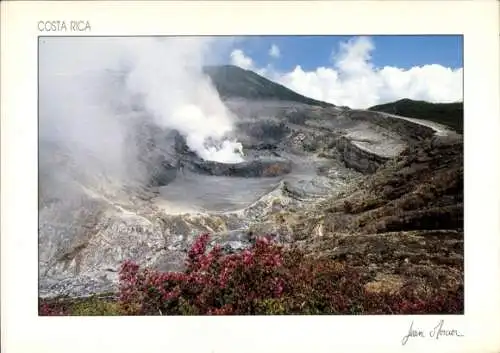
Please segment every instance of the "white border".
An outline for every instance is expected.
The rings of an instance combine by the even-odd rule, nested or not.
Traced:
[[[3,1],[1,5],[1,172],[1,221],[2,347],[7,353],[22,352],[172,352],[282,352],[389,351],[500,352],[499,243],[499,133],[499,7],[496,1],[391,1],[239,2],[158,2],[97,2],[41,2]],[[439,317],[328,317],[124,318],[39,318],[37,312],[37,35],[37,21],[42,20],[90,20],[92,27],[91,35],[212,34],[465,34],[465,151],[466,315],[445,317],[446,324],[463,332],[466,336],[459,339],[413,340],[403,347],[400,342],[412,318],[417,326],[431,329]]]

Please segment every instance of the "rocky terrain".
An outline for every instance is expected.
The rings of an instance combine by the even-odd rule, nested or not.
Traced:
[[[151,125],[138,108],[136,145],[142,148],[142,162],[148,170],[148,179],[141,183],[124,185],[99,175],[86,175],[59,146],[40,145],[41,161],[50,161],[40,167],[39,288],[41,298],[64,295],[82,296],[116,290],[118,269],[123,260],[131,259],[141,265],[163,270],[180,270],[188,247],[195,236],[207,231],[228,252],[241,250],[250,245],[257,234],[272,234],[275,240],[289,246],[299,246],[311,256],[340,258],[361,269],[370,279],[369,287],[375,291],[396,290],[405,283],[413,282],[423,291],[429,286],[445,289],[463,285],[463,140],[461,135],[442,125],[381,112],[342,108],[308,99],[237,68],[221,67],[207,70],[229,108],[237,118],[235,136],[243,145],[244,161],[235,165],[203,160],[190,150],[180,134]],[[244,86],[233,85],[244,79],[248,80]],[[59,171],[56,185],[51,177]],[[231,80],[236,73],[241,80]]]

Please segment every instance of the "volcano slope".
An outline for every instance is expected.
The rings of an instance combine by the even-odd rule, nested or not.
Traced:
[[[159,270],[182,270],[187,249],[195,237],[204,232],[212,233],[212,245],[217,242],[229,253],[251,246],[255,234],[272,234],[275,240],[288,246],[298,246],[310,256],[336,258],[357,267],[364,273],[367,288],[374,291],[393,291],[411,282],[422,292],[431,287],[442,290],[455,289],[463,284],[463,136],[438,124],[371,111],[353,110],[296,98],[284,88],[262,78],[253,87],[251,82],[232,93],[227,87],[227,66],[209,72],[229,108],[237,116],[235,136],[243,145],[245,162],[230,165],[202,160],[188,148],[183,137],[175,131],[163,130],[148,121],[146,112],[135,112],[136,134],[135,139],[147,177],[140,182],[126,183],[86,174],[58,146],[40,145],[39,296],[44,297],[67,295],[75,297],[117,290],[119,265],[126,259]],[[247,78],[246,70],[231,68]],[[247,92],[263,92],[255,98]]]

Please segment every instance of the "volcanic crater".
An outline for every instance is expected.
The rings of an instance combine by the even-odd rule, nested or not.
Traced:
[[[130,259],[142,265],[162,270],[181,270],[188,245],[202,232],[212,233],[212,245],[219,242],[227,252],[239,251],[251,245],[253,234],[272,234],[278,243],[298,245],[315,256],[326,256],[346,259],[374,276],[374,282],[384,276],[415,277],[425,282],[430,274],[439,275],[441,281],[463,282],[463,159],[463,136],[447,127],[426,121],[369,110],[356,110],[307,99],[269,81],[263,81],[266,88],[254,87],[261,95],[254,97],[250,85],[234,87],[232,76],[245,77],[251,74],[236,67],[210,67],[207,72],[237,122],[232,138],[242,143],[242,160],[235,163],[224,163],[202,159],[188,147],[185,137],[176,130],[162,128],[148,120],[146,111],[135,108],[136,135],[132,137],[141,150],[141,161],[148,173],[147,182],[127,185],[108,183],[100,188],[101,176],[85,174],[58,145],[40,144],[39,256],[40,264],[40,297],[50,297],[63,295],[82,296],[116,290],[118,281],[117,271],[123,260]],[[59,175],[56,187],[45,175],[56,171]],[[67,200],[66,189],[78,190],[78,197]]]

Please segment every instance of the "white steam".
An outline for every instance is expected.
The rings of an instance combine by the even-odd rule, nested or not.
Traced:
[[[40,39],[39,54],[39,90],[40,148],[46,150],[40,158],[40,168],[43,169],[51,155],[43,145],[58,145],[58,153],[64,152],[73,169],[99,181],[111,179],[119,183],[124,180],[141,180],[145,172],[137,162],[142,153],[137,145],[138,135],[138,120],[148,120],[167,130],[176,130],[185,137],[188,147],[204,159],[228,163],[242,162],[241,144],[231,138],[233,118],[222,102],[207,76],[203,74],[204,59],[211,43],[211,39],[179,38],[160,38],[46,37]]]
[[[132,59],[132,68],[127,81],[127,88],[133,93],[141,95],[144,99],[145,108],[154,115],[154,119],[160,126],[178,130],[186,139],[187,145],[202,158],[225,163],[236,163],[242,161],[241,155],[233,151],[241,148],[241,144],[227,138],[228,134],[233,130],[233,118],[228,110],[222,102],[207,76],[202,72],[204,55],[210,41],[190,38],[166,39],[141,39],[128,45]],[[220,142],[219,147],[205,145],[208,138]]]

